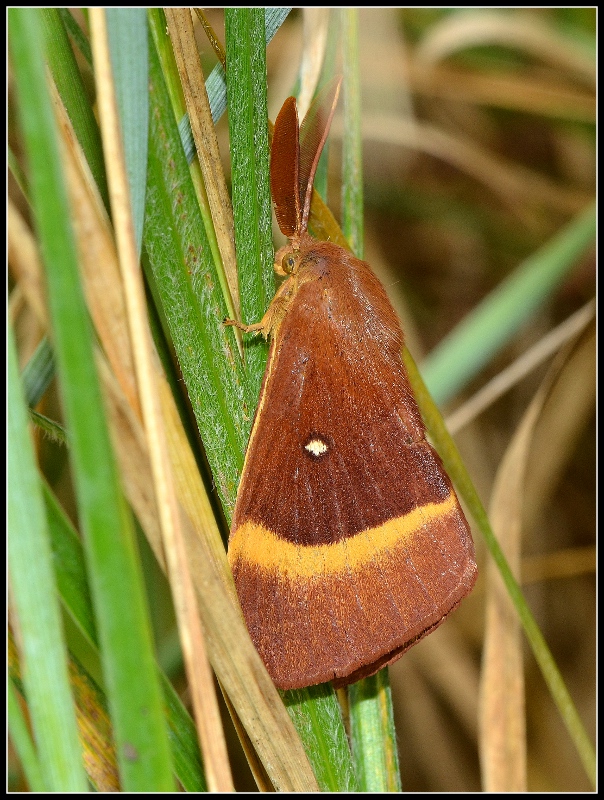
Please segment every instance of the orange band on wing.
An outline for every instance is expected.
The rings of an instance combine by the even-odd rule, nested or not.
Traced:
[[[458,506],[455,494],[451,492],[448,498],[440,503],[430,503],[422,505],[405,515],[331,544],[315,546],[300,545],[284,540],[262,526],[250,521],[244,523],[234,531],[229,543],[228,559],[232,566],[240,559],[248,565],[255,565],[266,571],[278,571],[284,577],[292,579],[314,576],[321,574],[333,574],[359,569],[396,545],[402,544],[424,526],[453,512],[457,513]]]

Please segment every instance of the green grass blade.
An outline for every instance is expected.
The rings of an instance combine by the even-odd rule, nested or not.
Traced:
[[[39,484],[32,441],[29,434],[27,416],[18,372],[16,351],[12,332],[9,328],[8,367],[8,459],[8,561],[12,600],[15,607],[21,650],[23,678],[45,791],[88,791],[78,738],[73,701],[69,686],[66,649],[56,594],[47,527]],[[13,55],[16,70],[19,59],[16,53],[20,37],[28,35],[27,26],[20,27],[11,14],[11,23],[16,27]]]
[[[401,783],[389,676],[389,672],[386,667],[373,676],[362,680],[349,687],[350,719],[352,752],[361,790],[372,792],[401,792]]]
[[[268,121],[266,91],[265,24],[263,8],[225,8],[226,51],[228,66],[227,92],[229,107],[238,110],[229,116],[232,174],[232,196],[242,316],[243,323],[255,323],[261,319],[275,292],[271,222],[271,205],[269,181]],[[268,348],[259,335],[247,337],[245,354],[247,370],[255,397],[259,394]]]
[[[343,92],[344,118],[342,150],[342,230],[356,256],[362,259],[364,252],[364,224],[362,154],[360,77],[358,59],[358,9],[343,9],[341,13],[344,71]]]
[[[79,71],[60,12],[55,8],[46,8],[39,11],[44,24],[45,39],[49,64],[55,83],[73,126],[105,205],[109,209],[107,188],[100,132]]]
[[[593,205],[576,217],[540,249],[526,260],[467,316],[432,352],[421,365],[422,375],[433,398],[440,405],[455,395],[532,316],[572,270],[577,260],[593,244],[596,228],[596,211]]]
[[[121,491],[111,448],[98,379],[94,366],[91,328],[79,280],[75,247],[69,223],[69,209],[60,169],[60,161],[50,100],[46,89],[43,54],[44,50],[37,11],[16,9],[10,13],[18,44],[12,49],[21,124],[28,164],[32,204],[45,267],[57,365],[65,416],[70,437],[73,475],[101,646],[104,675],[108,694],[123,786],[124,790],[169,790],[173,788],[167,736],[161,709],[161,697],[153,658],[151,636],[143,592],[142,579],[137,561],[131,519]]]
[[[78,536],[49,487],[43,483],[44,494],[57,586],[64,607],[94,652],[97,652],[97,638],[92,603],[88,586],[82,545]],[[164,710],[168,727],[170,745],[175,775],[186,791],[206,791],[206,784],[195,725],[166,676],[159,672],[164,700]]]
[[[168,33],[168,25],[164,10],[160,8],[150,8],[148,14],[150,30],[154,45],[161,69],[173,112],[177,121],[186,116],[186,103],[183,88],[180,82],[180,76],[174,54],[172,43]],[[191,139],[192,154],[188,160],[189,164],[196,155],[195,145],[189,128]]]
[[[291,11],[291,7],[268,7],[264,9],[265,11],[265,30],[266,44],[268,45]]]
[[[59,12],[65,28],[75,45],[87,62],[91,68],[93,63],[91,47],[82,30],[74,18],[72,13],[67,8],[60,8]]]
[[[228,313],[200,212],[191,177],[155,48],[150,49],[150,127],[148,189],[144,241],[163,313],[174,345],[219,495],[227,514],[232,513],[243,455],[249,434],[255,404],[238,351],[233,331],[222,324]]]
[[[180,82],[180,76],[168,30],[167,20],[163,8],[148,9],[149,23],[152,37],[170,100],[171,107],[176,120],[180,120],[179,131],[182,140],[182,129],[185,121],[190,134],[190,128],[183,89]],[[222,291],[229,308],[228,317],[234,317],[231,295],[223,265],[212,218],[209,201],[206,194],[201,166],[196,156],[195,146],[192,142],[193,152],[187,155],[192,180],[207,239]]]
[[[80,631],[89,644],[96,648],[98,644],[96,625],[81,541],[47,483],[42,480],[42,486],[50,537],[57,588],[64,606]]]
[[[46,434],[47,437],[52,441],[58,443],[67,443],[67,437],[65,429],[58,423],[32,409],[29,409],[29,413],[30,421]]]
[[[330,684],[325,683],[314,686],[282,693],[286,707],[304,745],[320,788],[325,792],[352,792],[360,790],[358,784],[342,719],[341,711],[335,692]]]
[[[11,678],[9,676],[7,687],[7,702],[9,735],[21,762],[30,791],[42,793],[46,790],[46,785],[42,775],[42,771],[28,727],[27,723],[21,709]]]
[[[186,792],[207,792],[207,785],[199,745],[199,740],[196,725],[184,706],[179,696],[166,676],[162,672],[161,677],[162,688],[164,699],[164,708],[169,728],[169,736],[175,775]]]
[[[108,8],[106,14],[114,85],[119,112],[124,153],[128,176],[132,214],[139,257],[141,252],[145,207],[148,144],[148,118],[149,106],[148,83],[148,28],[145,8]]]
[[[27,406],[31,408],[37,405],[49,386],[55,374],[55,364],[51,346],[48,338],[44,337],[29,360],[23,371],[21,378]]]
[[[44,395],[55,375],[55,365],[53,352],[48,338],[44,337],[41,341],[26,365],[21,376],[26,403],[28,407],[31,422],[43,430],[50,439],[59,442],[67,442],[64,428],[56,422],[35,411],[34,407],[38,404]]]

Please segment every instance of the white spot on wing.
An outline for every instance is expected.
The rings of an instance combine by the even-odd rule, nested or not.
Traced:
[[[314,437],[304,446],[307,451],[316,457],[319,457],[325,454],[328,450],[328,445],[324,440],[319,438]]]

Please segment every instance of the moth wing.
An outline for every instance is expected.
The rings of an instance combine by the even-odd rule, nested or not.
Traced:
[[[373,298],[366,292],[331,292],[328,282],[318,280],[302,286],[272,342],[260,403],[248,450],[229,545],[229,555],[248,628],[270,674],[281,689],[294,688],[331,680],[342,685],[370,674],[396,658],[444,619],[473,586],[476,571],[469,529],[440,459],[424,438],[421,420],[401,362],[400,340],[379,329],[380,310],[368,308]],[[362,331],[347,341],[346,319],[364,319]],[[365,310],[350,307],[357,301]]]

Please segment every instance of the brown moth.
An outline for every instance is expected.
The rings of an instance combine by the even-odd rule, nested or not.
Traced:
[[[403,334],[394,309],[369,265],[333,243],[316,241],[307,231],[314,175],[336,105],[341,82],[330,83],[312,105],[300,129],[294,97],[287,98],[276,121],[271,154],[271,188],[279,227],[291,241],[276,254],[275,272],[286,277],[261,322],[239,328],[271,338],[267,365],[244,465],[231,528],[228,554],[244,616],[252,639],[277,687],[285,690],[330,681],[342,686],[375,673],[435,629],[472,589],[477,573],[470,530],[440,458],[425,439],[425,430],[402,360]]]

